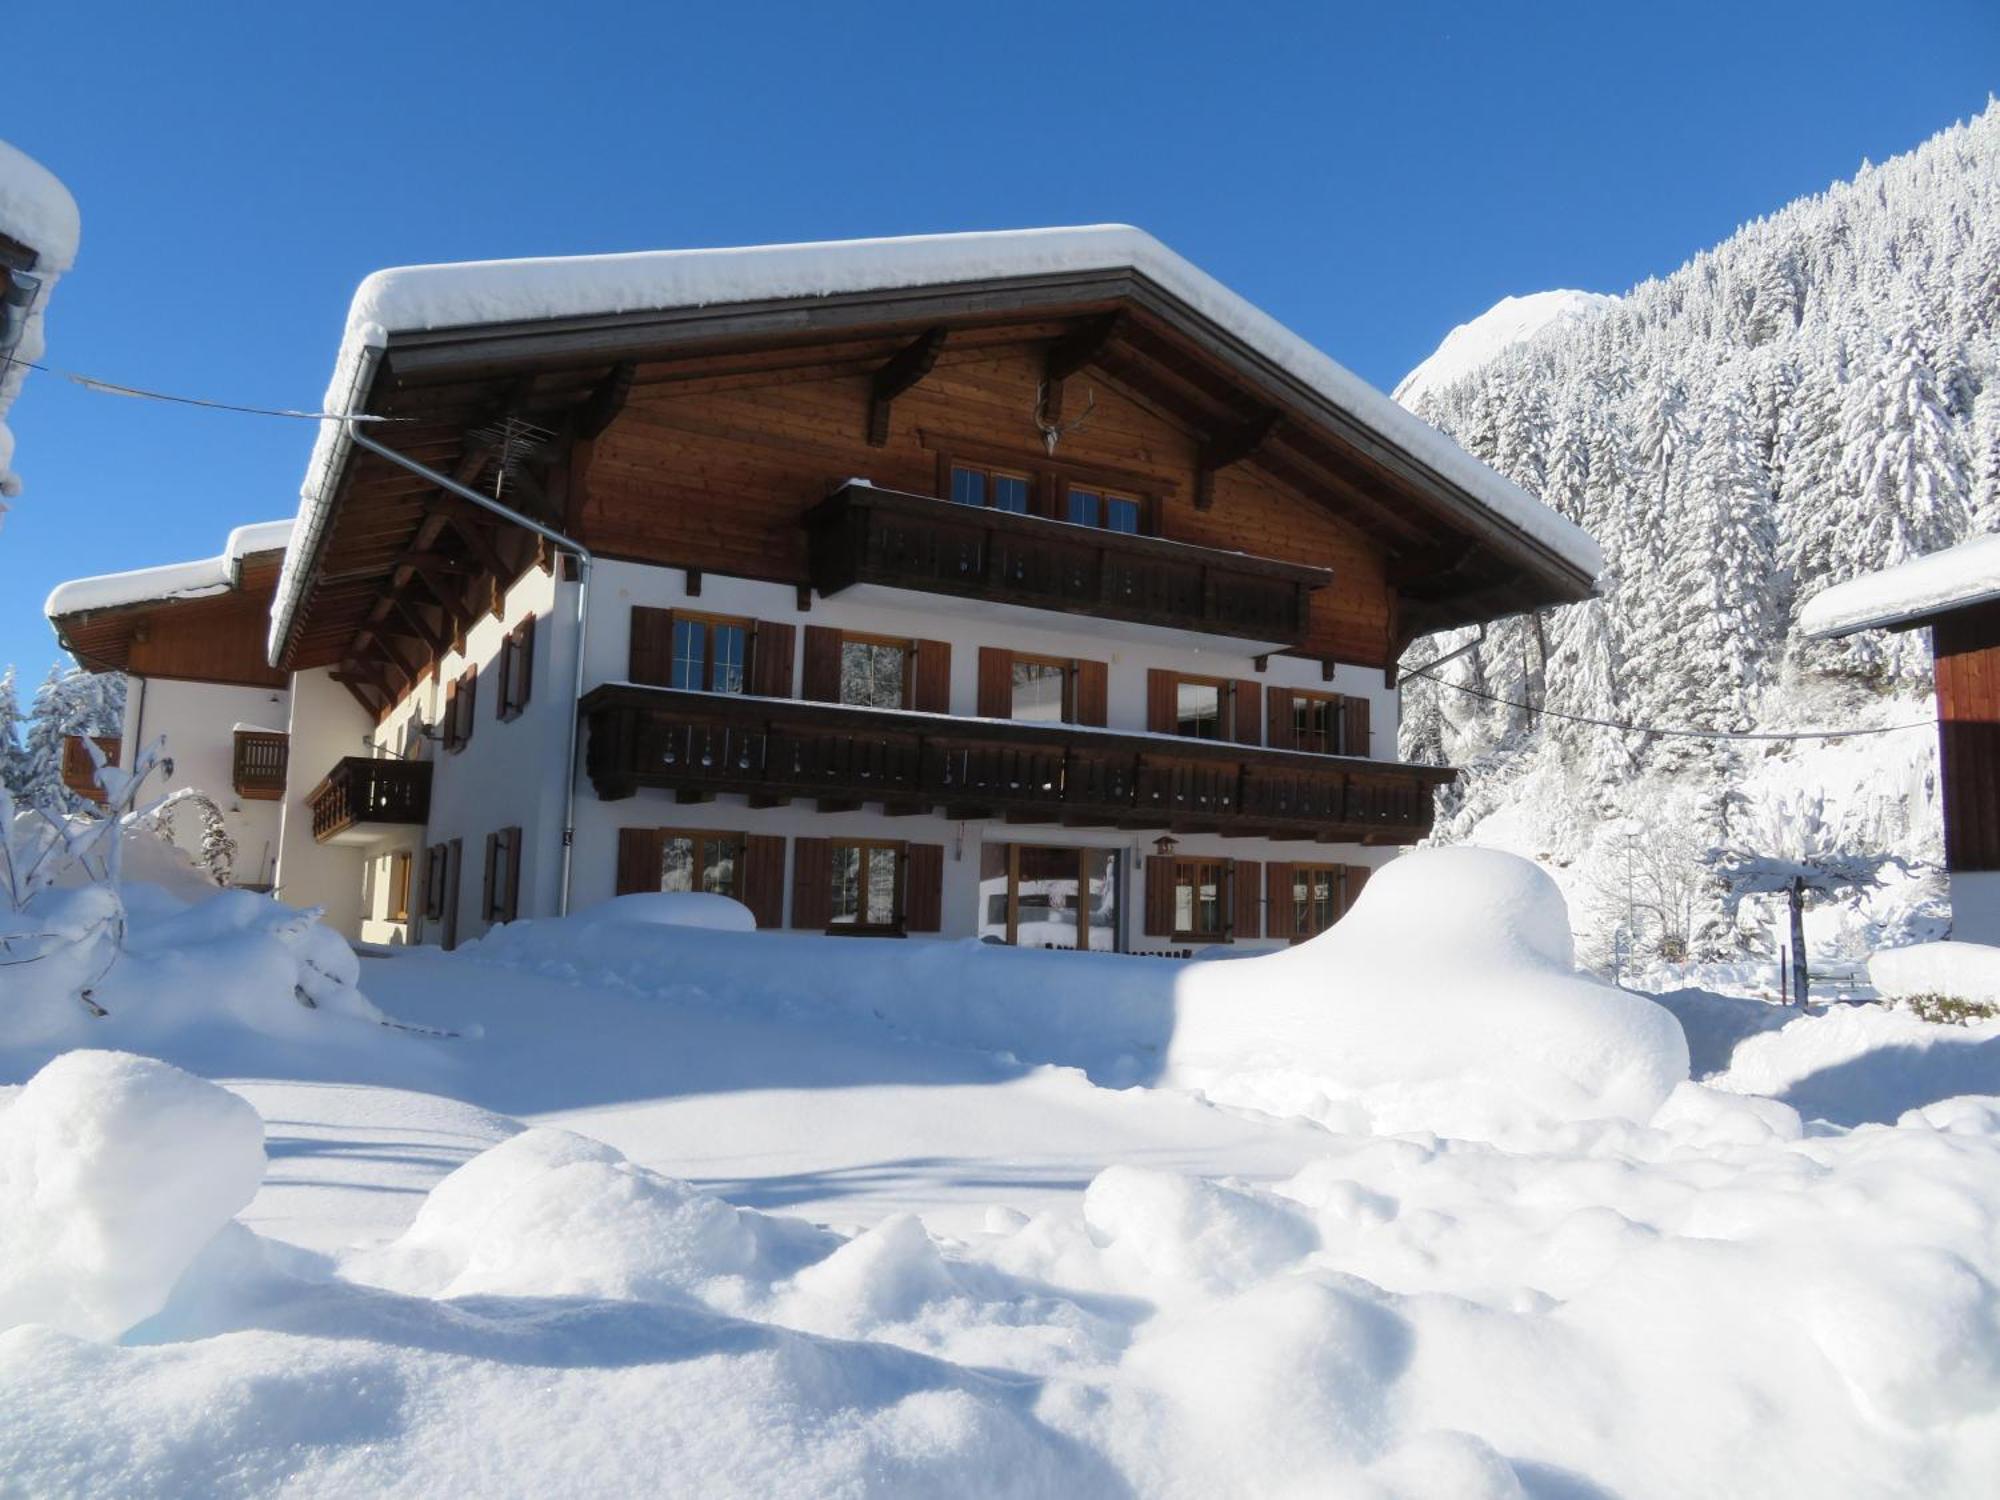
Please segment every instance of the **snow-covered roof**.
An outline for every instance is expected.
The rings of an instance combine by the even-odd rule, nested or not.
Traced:
[[[38,252],[37,272],[59,274],[72,267],[80,240],[80,216],[74,198],[53,174],[13,146],[0,141],[0,232]]]
[[[1518,344],[1526,342],[1550,327],[1594,315],[1619,304],[1617,296],[1576,290],[1560,289],[1504,298],[1480,316],[1451,329],[1433,353],[1409,372],[1392,393],[1397,401],[1414,410],[1426,395],[1448,388]]]
[[[1831,587],[1808,601],[1800,610],[1799,626],[1806,635],[1817,638],[1838,637],[1871,628],[1894,628],[1915,625],[1945,611],[2000,599],[2000,535],[1988,535]]]
[[[288,519],[240,526],[229,533],[223,552],[213,557],[73,580],[55,586],[44,603],[44,614],[51,619],[87,611],[161,601],[202,597],[228,591],[240,581],[241,561],[250,556],[284,550],[292,533],[293,522]]]
[[[1080,273],[1129,270],[1145,278],[1470,496],[1503,523],[1591,579],[1602,570],[1602,554],[1589,535],[1145,232],[1126,225],[1100,225],[714,249],[698,249],[393,268],[369,275],[356,291],[324,406],[328,412],[359,413],[375,355],[397,333]],[[291,627],[330,507],[347,444],[340,426],[324,423],[303,484],[298,523],[273,605],[270,650],[276,661]]]

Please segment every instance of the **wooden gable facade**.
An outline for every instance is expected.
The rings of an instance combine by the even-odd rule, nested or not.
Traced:
[[[192,597],[170,597],[55,615],[51,620],[61,645],[88,671],[127,673],[136,677],[286,689],[290,674],[268,664],[265,648],[271,606],[283,558],[282,552],[267,551],[242,558],[234,585]]]

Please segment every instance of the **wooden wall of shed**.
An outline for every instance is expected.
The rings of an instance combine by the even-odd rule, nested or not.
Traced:
[[[854,374],[741,377],[639,385],[618,420],[593,444],[579,520],[588,545],[607,555],[792,582],[806,581],[806,545],[799,517],[849,476],[916,493],[937,493],[937,451],[957,439],[1016,456],[1025,467],[1046,456],[1033,419],[1043,359],[1037,346],[1017,350],[945,352],[928,378],[894,402],[887,446],[866,444],[869,377]],[[1217,475],[1213,507],[1201,512],[1193,504],[1197,444],[1186,432],[1087,372],[1068,381],[1063,418],[1076,422],[1093,391],[1094,407],[1060,440],[1059,462],[1147,476],[1162,499],[1159,532],[1169,538],[1333,568],[1336,583],[1315,597],[1305,654],[1373,666],[1386,665],[1393,629],[1393,603],[1380,550],[1355,528],[1246,463]]]
[[[1947,867],[1955,871],[2000,871],[2000,606],[1985,606],[1943,618],[1933,628]]]

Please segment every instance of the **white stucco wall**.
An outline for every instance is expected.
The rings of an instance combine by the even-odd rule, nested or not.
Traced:
[[[1957,941],[2000,945],[2000,872],[1961,872],[1950,873],[1949,890],[1952,909],[1952,938]]]
[[[175,770],[172,779],[153,791],[152,796],[192,787],[216,803],[237,849],[232,874],[236,885],[262,887],[273,883],[278,855],[281,809],[279,801],[242,799],[234,789],[234,728],[238,723],[283,732],[289,720],[289,693],[285,690],[177,680],[128,678],[119,764],[129,766],[140,747],[164,734]],[[199,860],[200,825],[192,811],[182,810],[173,819],[175,842]]]
[[[318,844],[313,837],[309,795],[341,756],[367,754],[373,721],[342,684],[334,682],[326,669],[295,673],[292,681],[288,779],[280,826],[276,897],[294,906],[322,906],[329,925],[351,936],[360,933],[363,851],[351,847]]]

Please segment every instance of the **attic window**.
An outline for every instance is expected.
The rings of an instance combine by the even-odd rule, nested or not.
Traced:
[[[1030,475],[1003,470],[980,468],[954,464],[951,470],[951,498],[955,503],[991,508],[1021,514],[1029,513],[1034,484]]]

